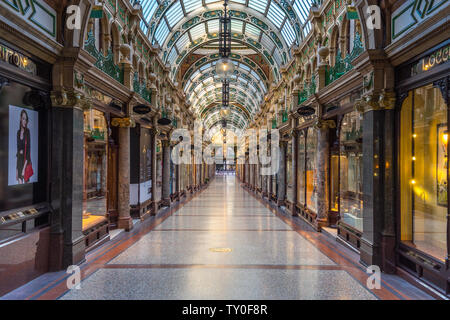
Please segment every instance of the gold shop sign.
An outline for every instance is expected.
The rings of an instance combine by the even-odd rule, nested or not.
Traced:
[[[418,62],[412,66],[411,71],[411,76],[416,75],[429,70],[434,67],[441,64],[446,62],[449,60],[450,46],[450,45],[447,45],[437,50],[431,54],[423,58]]]
[[[28,72],[34,75],[36,75],[36,65],[30,59],[23,55],[5,46],[0,44],[0,60],[8,63]]]

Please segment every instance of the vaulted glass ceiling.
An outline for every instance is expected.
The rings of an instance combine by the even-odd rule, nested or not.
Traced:
[[[299,45],[312,29],[308,17],[313,0],[229,0],[228,7],[231,18],[232,48],[232,57],[236,70],[230,82],[230,98],[231,112],[227,120],[230,128],[237,130],[244,129],[258,111],[271,83],[279,81],[281,67],[289,62],[292,57],[291,49],[293,45]],[[197,116],[202,119],[208,128],[214,128],[220,124],[220,107],[222,96],[222,85],[215,73],[215,64],[218,59],[218,45],[219,19],[223,11],[223,0],[141,0],[144,19],[141,24],[141,28],[153,44],[161,48],[161,60],[172,68],[170,75],[173,81],[181,84]]]

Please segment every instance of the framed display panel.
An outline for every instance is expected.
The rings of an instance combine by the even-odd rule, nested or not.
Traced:
[[[410,91],[407,98],[403,101],[401,112],[400,170],[401,206],[401,241],[437,259],[444,261],[447,256],[447,224],[448,202],[447,196],[448,188],[448,161],[447,150],[448,140],[447,121],[448,107],[442,97],[440,90],[431,85],[427,85]]]
[[[307,131],[306,142],[306,167],[305,171],[306,181],[306,202],[307,208],[316,213],[317,211],[317,191],[316,172],[315,174],[316,169],[317,139],[317,130],[311,126]]]
[[[295,189],[294,191],[294,175],[292,170],[293,164],[293,145],[291,140],[287,145],[286,154],[286,182],[287,188],[286,192],[287,200],[291,203],[293,202]]]
[[[298,152],[297,159],[298,163],[297,168],[297,203],[303,206],[306,205],[306,191],[305,180],[306,158],[306,136],[304,131],[300,131],[299,135],[298,144]]]
[[[94,109],[84,112],[84,128],[85,134],[84,159],[84,175],[83,198],[83,223],[88,220],[90,215],[97,216],[104,216],[108,213],[107,206],[107,156],[108,152],[107,137],[107,127],[105,118],[103,113]]]
[[[343,120],[342,118],[339,136],[340,140],[339,147],[340,152],[339,165],[339,201],[340,223],[343,223],[361,232],[363,231],[363,193],[362,188],[363,176],[362,129],[362,116],[357,110],[344,115]]]
[[[9,80],[0,90],[0,151],[0,162],[2,170],[0,170],[0,213],[6,211],[47,201],[48,161],[48,123],[47,110],[43,107],[34,106],[27,104],[26,97],[33,94],[34,90],[28,86]]]
[[[161,200],[162,196],[162,170],[163,166],[162,147],[161,140],[157,139],[157,144],[156,165],[156,175],[155,180],[156,178],[156,184],[154,192],[155,197],[154,198],[155,201],[158,202]]]
[[[448,136],[450,85],[450,40],[447,40],[396,69],[397,79],[396,134],[397,144],[396,153],[398,160],[396,175],[397,199],[396,203],[397,223],[397,263],[403,269],[445,293],[450,294],[450,229],[450,214],[448,202],[448,161],[447,152]]]

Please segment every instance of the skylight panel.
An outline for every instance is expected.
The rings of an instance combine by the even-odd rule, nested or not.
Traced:
[[[245,70],[248,71],[250,71],[250,69],[247,65],[241,64],[240,63],[240,67]]]
[[[220,32],[219,31],[219,20],[217,19],[213,19],[215,20],[210,20],[207,22],[208,30],[208,32],[211,34]]]
[[[282,65],[282,62],[280,53],[278,49],[276,49],[273,54],[273,57],[277,64],[280,66]]]
[[[295,0],[293,7],[301,23],[304,24],[309,14],[310,3],[309,5],[307,2],[308,1],[300,0]]]
[[[294,30],[289,22],[285,23],[281,31],[282,35],[286,42],[289,47],[293,42],[294,42],[296,37],[295,34]]]
[[[162,46],[164,43],[169,33],[169,29],[166,22],[163,20],[162,20],[157,29],[155,35],[155,40]]]
[[[181,7],[181,3],[178,1],[168,9],[166,15],[165,15],[169,24],[170,28],[174,28],[172,27],[184,17],[183,12]]]
[[[191,80],[188,80],[184,88],[185,93],[189,87],[191,83]]]
[[[274,46],[275,46],[272,40],[265,34],[264,33],[261,39],[261,42],[264,47],[269,51],[269,53],[273,50]]]
[[[261,30],[255,26],[251,24],[247,23],[246,25],[245,34],[249,36],[256,40],[258,40],[261,32]]]
[[[255,71],[251,70],[251,75],[256,79],[259,81],[261,81],[260,77],[259,76]]]
[[[239,20],[233,19],[231,19],[231,31],[233,32],[242,33],[243,29],[243,22]]]
[[[189,13],[201,7],[202,5],[202,1],[200,0],[184,0],[183,2],[186,13]]]
[[[205,30],[205,25],[202,23],[192,28],[190,31],[191,36],[193,40],[195,40],[199,38],[204,35],[206,31]]]
[[[145,34],[147,34],[148,30],[148,26],[147,25],[144,21],[143,19],[140,24],[140,26],[142,30],[144,33]]]
[[[303,31],[304,36],[306,37],[309,33],[311,30],[311,24],[309,20],[305,25]]]
[[[264,14],[267,6],[267,1],[265,0],[250,0],[248,6],[253,9],[259,12]]]
[[[231,0],[231,2],[240,3],[240,4],[244,4],[247,2],[244,0]]]
[[[173,47],[169,54],[168,59],[167,61],[172,65],[177,57],[177,53],[175,49],[175,47]]]
[[[187,33],[185,33],[177,42],[177,47],[179,52],[181,53],[184,49],[188,43],[190,41]]]
[[[146,0],[142,5],[143,15],[146,21],[149,22],[153,16],[153,15],[158,7],[158,4],[156,0]]]
[[[276,26],[279,29],[286,16],[285,14],[278,5],[273,2],[271,2],[267,16]]]
[[[209,64],[206,64],[201,67],[200,68],[201,72],[202,71],[206,69],[211,67],[211,63],[207,63]]]

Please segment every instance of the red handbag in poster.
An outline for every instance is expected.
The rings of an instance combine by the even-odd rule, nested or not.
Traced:
[[[33,177],[34,172],[33,170],[31,161],[30,160],[27,164],[27,165],[24,172],[24,181],[28,183],[28,182],[32,175]],[[27,149],[27,139],[25,139],[25,148],[24,159],[26,159]]]

